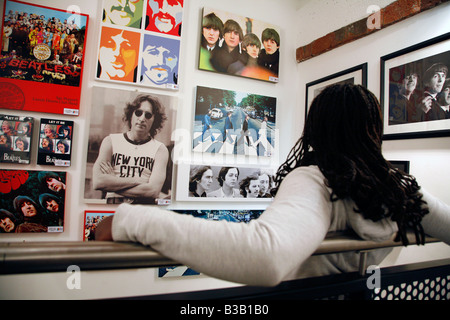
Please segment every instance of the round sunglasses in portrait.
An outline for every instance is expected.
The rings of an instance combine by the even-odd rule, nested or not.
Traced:
[[[139,109],[138,109],[134,111],[134,113],[138,118],[141,117],[144,112],[143,110]],[[145,118],[148,120],[152,118],[153,116],[153,114],[149,112],[145,111]]]

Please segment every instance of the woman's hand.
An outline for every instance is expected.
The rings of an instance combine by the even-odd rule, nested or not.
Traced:
[[[95,232],[95,240],[98,241],[113,241],[112,234],[112,226],[113,216],[109,216],[105,218],[97,225]]]

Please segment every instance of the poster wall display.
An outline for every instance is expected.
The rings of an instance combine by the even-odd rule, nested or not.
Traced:
[[[83,237],[83,241],[94,241],[95,239],[95,231],[97,226],[104,218],[109,216],[114,215],[115,211],[107,211],[99,210],[101,211],[91,210],[86,210],[84,214]]]
[[[39,233],[63,232],[64,224],[64,214],[66,183],[66,172],[22,170],[10,170],[0,169],[0,175],[1,182],[0,187],[0,226],[0,233]]]
[[[167,95],[140,93],[136,91],[121,90],[102,87],[94,87],[90,120],[88,148],[86,166],[84,198],[86,202],[119,204],[123,202],[167,205],[171,203],[172,177],[173,162],[171,156],[174,144],[171,140],[172,133],[175,128],[177,98]]]
[[[178,90],[178,72],[182,18],[183,14],[183,0],[168,1],[150,0],[122,1],[110,0],[104,0],[102,9],[103,13],[98,53],[97,79],[145,86]]]
[[[257,219],[263,212],[263,210],[173,210],[176,212],[181,214],[185,214],[192,215],[195,217],[204,219],[208,220],[219,221],[224,220],[232,222],[240,222],[247,223],[254,219]],[[188,267],[184,266],[171,266],[169,267],[159,268],[158,273],[158,278],[180,277],[196,275],[199,275],[200,273]]]
[[[273,196],[269,193],[273,187],[273,179],[275,172],[275,168],[270,167],[266,168],[246,166],[233,166],[225,165],[221,166],[202,164],[196,164],[178,163],[177,194],[176,201],[219,201],[223,200],[237,202],[267,202],[272,200]]]
[[[3,20],[3,33],[0,60],[0,108],[70,115],[77,116],[79,112],[85,48],[85,42],[88,25],[88,15],[12,0],[5,0]]]
[[[274,155],[276,143],[276,98],[265,96],[229,90],[218,89],[198,86],[197,91],[193,132],[193,152],[234,154],[269,157]]]
[[[43,165],[66,166],[71,166],[71,158],[72,142],[74,123],[74,121],[49,119],[42,118],[40,121],[39,145],[37,157],[37,164]]]
[[[32,138],[34,118],[28,117],[0,114],[0,121],[1,125],[0,130],[0,163],[10,163],[29,164],[32,146]]]
[[[199,69],[272,82],[278,82],[279,76],[280,38],[280,29],[268,23],[259,21],[249,17],[240,16],[240,15],[205,7],[203,10],[203,16],[201,28],[201,40],[199,54]]]
[[[450,56],[450,32],[385,56],[381,57],[381,91],[380,100],[383,110],[384,140],[396,139],[419,138],[445,136],[450,136],[450,82],[449,78]]]

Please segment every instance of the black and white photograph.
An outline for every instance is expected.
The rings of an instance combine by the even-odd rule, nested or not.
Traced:
[[[306,84],[305,120],[310,106],[315,97],[324,89],[328,86],[334,84],[347,84],[345,83],[354,84],[358,84],[367,87],[367,62],[350,68],[319,79],[313,81]]]
[[[275,173],[275,168],[269,167],[259,167],[235,165],[216,165],[194,164],[178,163],[177,194],[177,201],[220,201],[222,200],[242,202],[263,201],[271,201],[273,198],[271,191],[274,186],[273,178]]]
[[[450,134],[450,82],[448,70],[450,66],[450,35],[446,34],[383,57],[381,57],[381,82],[381,101],[383,112],[385,139],[432,137]]]
[[[87,154],[84,197],[86,202],[97,203],[117,204],[122,203],[167,205],[171,203],[172,185],[172,174],[173,162],[171,158],[171,152],[174,145],[170,137],[175,127],[176,113],[176,98],[165,95],[144,93],[140,92],[99,87],[94,87],[89,130],[89,137]]]
[[[193,152],[229,154],[234,154],[267,157],[272,157],[276,151],[276,110],[277,98],[235,91],[198,86],[197,91],[193,132]]]

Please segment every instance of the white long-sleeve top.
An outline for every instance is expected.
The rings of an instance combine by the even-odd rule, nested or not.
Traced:
[[[253,285],[275,285],[282,281],[304,277],[356,271],[358,266],[359,255],[352,252],[337,254],[311,256],[324,239],[327,233],[332,231],[353,230],[364,240],[382,241],[392,238],[397,231],[397,226],[392,220],[386,219],[376,222],[365,219],[361,215],[354,212],[354,202],[350,200],[330,201],[331,189],[325,186],[323,173],[315,166],[297,168],[285,177],[273,202],[258,219],[253,220],[249,223],[236,223],[224,221],[211,221],[154,207],[123,204],[118,207],[113,220],[112,232],[114,241],[132,241],[148,245],[165,256],[190,267],[199,272],[225,280]],[[424,198],[429,204],[430,212],[422,222],[427,233],[450,244],[450,207],[425,192]],[[368,264],[379,264],[391,249],[374,250],[368,257]]]

